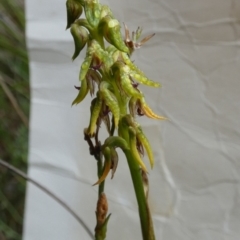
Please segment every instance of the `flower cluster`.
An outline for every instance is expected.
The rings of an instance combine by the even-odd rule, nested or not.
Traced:
[[[155,119],[166,119],[154,113],[145,101],[143,93],[138,89],[138,85],[142,84],[153,87],[159,87],[160,84],[149,79],[146,76],[130,59],[130,54],[154,35],[150,35],[138,43],[142,31],[139,27],[132,35],[132,39],[130,38],[129,31],[125,24],[125,39],[123,39],[120,30],[120,24],[114,17],[108,6],[102,5],[96,0],[69,0],[66,2],[68,19],[67,28],[70,28],[75,44],[75,51],[72,58],[74,60],[85,46],[87,46],[86,56],[81,66],[79,77],[81,84],[79,92],[72,104],[79,104],[88,93],[96,97],[92,100],[91,107],[91,115],[89,125],[84,134],[92,137],[96,135],[96,130],[103,120],[106,124],[110,137],[114,134],[114,129],[118,129],[118,136],[122,138],[126,141],[126,147],[130,148],[135,155],[142,170],[147,171],[147,170],[140,156],[145,148],[152,167],[154,162],[152,151],[149,143],[140,126],[135,119],[135,115],[143,115]],[[102,182],[116,161],[117,157],[116,146],[109,148],[106,141],[101,150],[105,158],[105,167],[102,176],[97,183],[98,184]],[[121,131],[124,121],[131,130],[127,139],[124,139]],[[84,10],[86,19],[79,18]],[[109,44],[105,48],[105,43],[105,39]],[[112,115],[112,121],[110,121],[110,112]]]

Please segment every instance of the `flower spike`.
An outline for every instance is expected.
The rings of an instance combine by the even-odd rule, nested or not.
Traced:
[[[97,160],[98,176],[98,181],[93,185],[99,185],[98,188],[99,199],[96,212],[97,222],[95,230],[95,239],[102,240],[106,238],[107,225],[110,215],[107,216],[107,201],[104,188],[104,182],[109,173],[113,179],[118,163],[118,155],[117,148],[121,148],[126,157],[130,171],[136,195],[139,209],[139,214],[141,221],[143,240],[155,239],[154,234],[151,217],[147,201],[148,189],[147,169],[142,158],[146,151],[152,169],[154,162],[153,152],[150,144],[141,127],[136,121],[135,115],[145,116],[155,119],[165,120],[167,118],[156,115],[145,102],[144,95],[137,87],[141,84],[152,87],[159,87],[160,84],[149,79],[135,64],[130,58],[133,51],[139,48],[147,41],[155,35],[153,34],[148,36],[139,41],[143,29],[139,27],[131,34],[124,23],[125,33],[125,40],[121,34],[121,27],[119,22],[114,16],[109,7],[105,5],[101,5],[98,0],[67,0],[67,28],[72,28],[70,29],[75,45],[75,50],[72,58],[73,60],[78,57],[83,48],[87,45],[86,55],[81,65],[79,75],[80,87],[76,87],[79,91],[77,96],[72,104],[78,104],[85,98],[88,92],[93,99],[91,102],[89,123],[88,127],[84,129],[84,140],[88,143],[90,154]],[[108,136],[101,145],[100,137],[101,125],[103,121],[105,123]],[[79,18],[84,10],[85,18]]]

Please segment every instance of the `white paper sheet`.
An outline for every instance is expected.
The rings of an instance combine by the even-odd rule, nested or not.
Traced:
[[[240,32],[240,2],[235,0],[204,0],[200,1],[184,0],[158,0],[108,1],[100,1],[109,5],[120,22],[125,22],[132,31],[139,26],[144,27],[143,36],[155,32],[156,36],[141,49],[134,54],[133,58],[139,67],[152,79],[159,81],[162,85],[161,89],[142,88],[151,107],[157,112],[168,117],[170,121],[160,122],[143,118],[139,119],[153,146],[156,164],[153,170],[149,173],[150,189],[149,201],[152,213],[157,240],[238,240],[240,235],[240,93],[240,50],[239,46]],[[74,47],[70,32],[65,30],[66,22],[65,1],[53,0],[26,0],[27,18],[27,35],[30,60],[32,98],[31,111],[29,166],[29,175],[43,184],[71,206],[85,221],[88,226],[93,230],[95,226],[95,211],[97,196],[97,187],[90,186],[97,180],[95,160],[89,155],[87,143],[83,139],[83,129],[88,125],[90,97],[75,108],[70,105],[77,93],[73,86],[78,84],[78,72],[84,53],[72,63],[71,58]],[[47,195],[29,184],[27,194],[24,233],[24,240],[87,240],[90,238],[72,216]],[[108,227],[108,240],[141,239],[141,234],[136,202],[128,168],[125,159],[121,158],[114,180],[107,179],[106,192],[109,203],[109,210],[112,214]]]

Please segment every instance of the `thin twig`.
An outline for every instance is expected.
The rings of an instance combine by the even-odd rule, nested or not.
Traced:
[[[10,170],[16,174],[20,176],[29,182],[30,182],[36,186],[47,194],[51,197],[56,201],[72,215],[82,226],[91,238],[92,239],[94,239],[94,236],[91,231],[86,224],[71,208],[62,200],[54,194],[49,190],[39,183],[28,176],[23,172],[10,164],[0,159],[0,164]]]
[[[0,84],[3,90],[9,99],[14,108],[22,121],[25,125],[27,128],[28,126],[28,119],[24,113],[21,109],[16,99],[8,87],[5,83],[1,75],[0,76]]]

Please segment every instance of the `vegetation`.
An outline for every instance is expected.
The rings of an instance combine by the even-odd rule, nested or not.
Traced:
[[[29,96],[29,80],[28,59],[25,41],[25,29],[24,6],[23,0],[1,0],[0,3],[0,88],[0,158],[10,163],[20,169],[26,172],[27,164],[28,134]],[[7,169],[0,166],[0,240],[16,240],[21,239],[22,231],[23,215],[25,192],[25,183],[22,179],[11,174]]]

